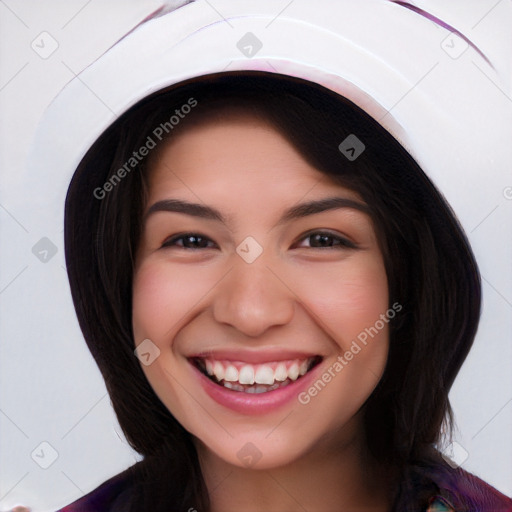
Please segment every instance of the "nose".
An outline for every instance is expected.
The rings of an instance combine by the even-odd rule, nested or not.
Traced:
[[[263,260],[257,260],[250,265],[237,256],[238,259],[231,270],[218,286],[213,306],[213,314],[216,321],[233,327],[248,337],[259,337],[272,327],[285,325],[290,322],[294,314],[294,295],[275,269],[270,268]]]

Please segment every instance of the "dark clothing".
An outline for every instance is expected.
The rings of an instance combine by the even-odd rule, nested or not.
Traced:
[[[475,476],[461,469],[454,470],[443,468],[438,472],[435,467],[430,467],[424,472],[435,481],[440,491],[430,497],[430,504],[423,512],[512,512],[512,500]],[[130,507],[136,491],[136,464],[106,481],[90,493],[58,511],[59,512],[130,512]]]

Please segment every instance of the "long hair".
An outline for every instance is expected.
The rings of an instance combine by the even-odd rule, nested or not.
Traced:
[[[389,304],[399,303],[403,308],[390,323],[390,348],[384,375],[364,406],[364,425],[368,448],[375,458],[399,473],[403,485],[395,497],[398,510],[419,510],[426,505],[426,496],[409,497],[407,484],[421,465],[441,460],[436,449],[443,429],[449,433],[453,419],[447,394],[474,340],[480,313],[481,291],[480,277],[470,245],[450,207],[413,158],[385,128],[350,101],[317,84],[296,78],[254,71],[221,73],[190,80],[149,95],[120,116],[97,140],[79,164],[68,189],[65,208],[65,254],[72,297],[83,336],[102,373],[118,420],[130,445],[145,458],[137,465],[140,502],[149,510],[162,510],[172,502],[176,511],[192,508],[206,512],[210,503],[191,437],[161,402],[149,384],[134,353],[131,312],[134,257],[141,233],[141,219],[147,195],[147,159],[138,162],[116,182],[111,177],[122,168],[162,123],[168,122],[171,115],[192,98],[198,105],[173,129],[168,128],[167,138],[208,113],[238,105],[273,124],[309,163],[342,185],[356,191],[369,206],[384,260],[389,286]],[[365,151],[356,159],[350,162],[337,147],[351,133],[365,144]],[[419,487],[426,489],[432,484],[428,482]]]

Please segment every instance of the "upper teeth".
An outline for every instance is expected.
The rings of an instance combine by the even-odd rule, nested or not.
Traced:
[[[237,382],[241,384],[251,385],[255,383],[260,384],[272,385],[276,382],[282,382],[288,379],[295,381],[300,376],[304,375],[308,370],[313,358],[303,360],[293,360],[276,362],[254,365],[241,362],[222,361],[209,359],[204,359],[205,367],[207,374],[215,377],[217,381]]]

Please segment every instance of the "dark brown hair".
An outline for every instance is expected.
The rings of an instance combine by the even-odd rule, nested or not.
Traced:
[[[137,466],[139,510],[167,510],[170,502],[176,512],[192,507],[204,512],[208,511],[208,497],[191,437],[163,405],[150,386],[134,353],[131,312],[134,257],[141,231],[141,219],[146,197],[145,175],[147,163],[144,159],[100,200],[92,192],[105,183],[170,115],[193,97],[198,104],[176,129],[182,129],[207,113],[238,105],[274,124],[309,162],[336,181],[358,193],[370,208],[383,253],[389,285],[389,305],[398,302],[404,308],[390,324],[390,350],[384,376],[364,406],[365,430],[369,449],[376,459],[399,473],[404,483],[415,468],[431,460],[440,460],[436,448],[444,421],[448,431],[452,423],[448,392],[472,344],[479,320],[481,293],[479,273],[470,246],[451,209],[409,153],[380,124],[348,100],[319,85],[299,79],[274,74],[251,71],[222,73],[184,82],[148,96],[124,113],[101,135],[82,160],[70,183],[65,206],[65,253],[72,296],[83,335],[103,375],[116,415],[130,445],[145,458]],[[337,147],[349,134],[355,134],[367,147],[355,161],[349,161]],[[404,486],[396,495],[399,510],[421,510],[425,503],[406,503]]]

